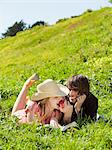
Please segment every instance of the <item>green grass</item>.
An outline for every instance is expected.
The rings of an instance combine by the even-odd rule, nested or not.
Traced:
[[[112,143],[112,128],[111,130],[112,122],[112,72],[112,8],[102,8],[102,9],[88,13],[87,12],[80,16],[75,18],[68,19],[51,26],[45,27],[34,27],[33,29],[18,33],[15,37],[11,37],[4,39],[0,40],[0,91],[2,96],[2,100],[0,100],[0,149],[6,150],[15,149],[13,150],[36,149],[44,149],[63,150],[67,149],[80,150],[107,150],[111,149]],[[90,80],[91,87],[91,91],[98,97],[99,101],[99,114],[103,114],[108,123],[101,121],[97,123],[91,123],[83,124],[80,130],[73,128],[64,133],[63,134],[60,130],[56,130],[37,127],[37,125],[19,125],[15,119],[10,117],[12,107],[21,88],[26,79],[34,73],[34,72],[38,73],[41,78],[37,84],[48,78],[51,78],[58,81],[61,80],[66,80],[70,76],[74,74],[83,74],[88,76]],[[29,96],[35,91],[36,85],[30,89]]]

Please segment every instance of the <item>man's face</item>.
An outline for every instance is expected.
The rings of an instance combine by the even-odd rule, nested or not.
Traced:
[[[70,91],[69,96],[70,94],[70,102],[71,100],[74,104],[76,102],[76,98],[77,98],[79,92],[77,91],[79,90],[69,89]]]

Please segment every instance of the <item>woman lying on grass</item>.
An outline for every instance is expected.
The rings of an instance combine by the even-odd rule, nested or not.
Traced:
[[[62,115],[62,114],[59,110],[59,102],[62,101],[69,92],[68,88],[62,85],[59,85],[54,81],[50,79],[45,80],[45,81],[37,86],[37,92],[32,96],[31,101],[27,96],[28,90],[37,79],[38,81],[38,78],[36,74],[35,74],[29,78],[25,83],[14,105],[12,112],[12,116],[17,116],[15,117],[19,118],[19,123],[28,123],[37,122],[43,124],[50,124],[55,127],[58,127],[58,121],[60,123]],[[63,88],[65,92],[66,90],[66,93],[62,91]],[[56,121],[57,123],[55,123]],[[53,120],[55,121],[52,121]]]
[[[92,118],[90,119],[95,119],[97,113],[98,105],[98,101],[96,97],[92,94],[90,93],[89,88],[89,84],[88,79],[84,76],[81,75],[73,76],[69,79],[67,84],[68,88],[62,85],[59,85],[54,81],[50,79],[46,80],[42,83],[37,86],[37,92],[32,96],[31,101],[27,96],[28,90],[32,85],[38,78],[36,74],[35,74],[29,78],[25,83],[15,103],[12,111],[12,115],[18,117],[19,119],[19,123],[30,123],[35,122],[43,124],[49,124],[53,127],[58,128],[62,128],[60,129],[65,130],[63,125],[73,122],[78,120],[76,119],[80,116],[84,118],[86,116]],[[77,124],[74,122],[74,123],[70,125],[73,126]],[[70,95],[68,98],[68,92]],[[70,94],[69,91],[69,89],[70,90]]]
[[[64,123],[68,123],[78,119],[90,118],[93,120],[96,120],[97,114],[98,104],[98,100],[90,91],[89,83],[88,78],[82,75],[74,75],[68,79],[67,86],[70,91],[68,101],[66,100],[62,100],[62,101],[59,106],[60,106],[60,111],[64,113],[63,121]]]

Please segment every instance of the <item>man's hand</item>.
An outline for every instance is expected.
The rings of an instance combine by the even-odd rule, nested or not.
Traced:
[[[74,108],[75,106],[76,113],[79,113],[82,105],[84,102],[86,98],[86,95],[84,94],[82,95],[77,98],[77,103],[76,101]]]

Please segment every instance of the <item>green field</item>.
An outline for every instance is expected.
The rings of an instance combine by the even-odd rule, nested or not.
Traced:
[[[0,100],[0,150],[41,150],[45,149],[60,150],[108,150],[112,148],[112,8],[103,8],[97,11],[86,12],[81,15],[80,16],[64,20],[63,20],[56,24],[51,26],[37,26],[31,29],[27,30],[23,32],[19,32],[15,37],[10,37],[0,40],[0,93],[2,97]],[[65,81],[68,77],[74,74],[82,74],[86,75],[90,79],[91,91],[99,100],[99,108],[98,110],[99,114],[104,115],[106,122],[102,120],[96,123],[89,123],[85,124],[83,122],[80,130],[74,129],[76,128],[69,129],[64,133],[57,129],[51,129],[43,127],[39,127],[35,124],[31,125],[18,125],[16,119],[10,117],[12,107],[16,98],[26,79],[31,76],[35,72],[39,74],[41,80],[38,82],[30,89],[29,94],[30,95],[34,92],[37,84],[48,78],[51,78],[59,82]]]

